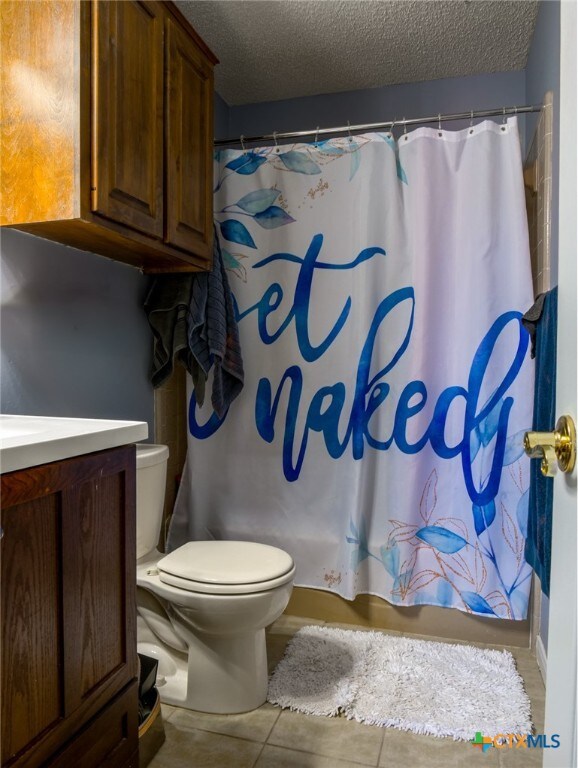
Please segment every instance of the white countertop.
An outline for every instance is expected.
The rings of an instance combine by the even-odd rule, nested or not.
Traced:
[[[146,439],[148,435],[148,426],[146,422],[10,415],[0,415],[0,471],[4,473],[33,466],[132,443]]]

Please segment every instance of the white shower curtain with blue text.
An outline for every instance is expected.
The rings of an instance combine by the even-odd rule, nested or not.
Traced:
[[[245,388],[221,422],[206,403],[201,409],[190,396],[188,460],[169,535],[170,549],[190,539],[239,539],[270,543],[290,552],[296,563],[295,584],[335,592],[347,599],[369,592],[400,606],[423,604],[445,606],[484,616],[518,619],[526,617],[531,570],[524,560],[530,462],[523,456],[522,435],[532,424],[533,373],[528,334],[519,320],[533,300],[520,146],[516,118],[502,125],[488,121],[462,132],[420,128],[395,140],[390,134],[376,133],[309,144],[216,152],[215,161],[215,218],[237,312],[246,376]]]

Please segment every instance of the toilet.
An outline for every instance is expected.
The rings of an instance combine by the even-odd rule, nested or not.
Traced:
[[[190,541],[165,556],[156,549],[162,522],[168,449],[165,445],[139,444],[137,448],[137,636],[138,652],[158,659],[157,685],[162,703],[210,713],[231,714],[255,709],[265,703],[268,683],[265,628],[279,617],[287,605],[292,591],[295,568],[291,555],[278,548],[261,543],[238,541]]]

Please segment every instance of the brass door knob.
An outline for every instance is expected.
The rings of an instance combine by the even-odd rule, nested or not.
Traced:
[[[524,436],[524,448],[527,455],[531,458],[541,458],[541,471],[544,476],[553,477],[556,473],[558,468],[565,473],[572,473],[576,460],[576,428],[573,420],[568,414],[560,417],[553,432],[527,432]]]

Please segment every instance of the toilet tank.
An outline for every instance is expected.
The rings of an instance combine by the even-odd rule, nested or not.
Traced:
[[[167,464],[169,453],[168,447],[164,445],[146,444],[136,444],[136,508],[137,560],[154,550],[157,546],[163,517]]]

